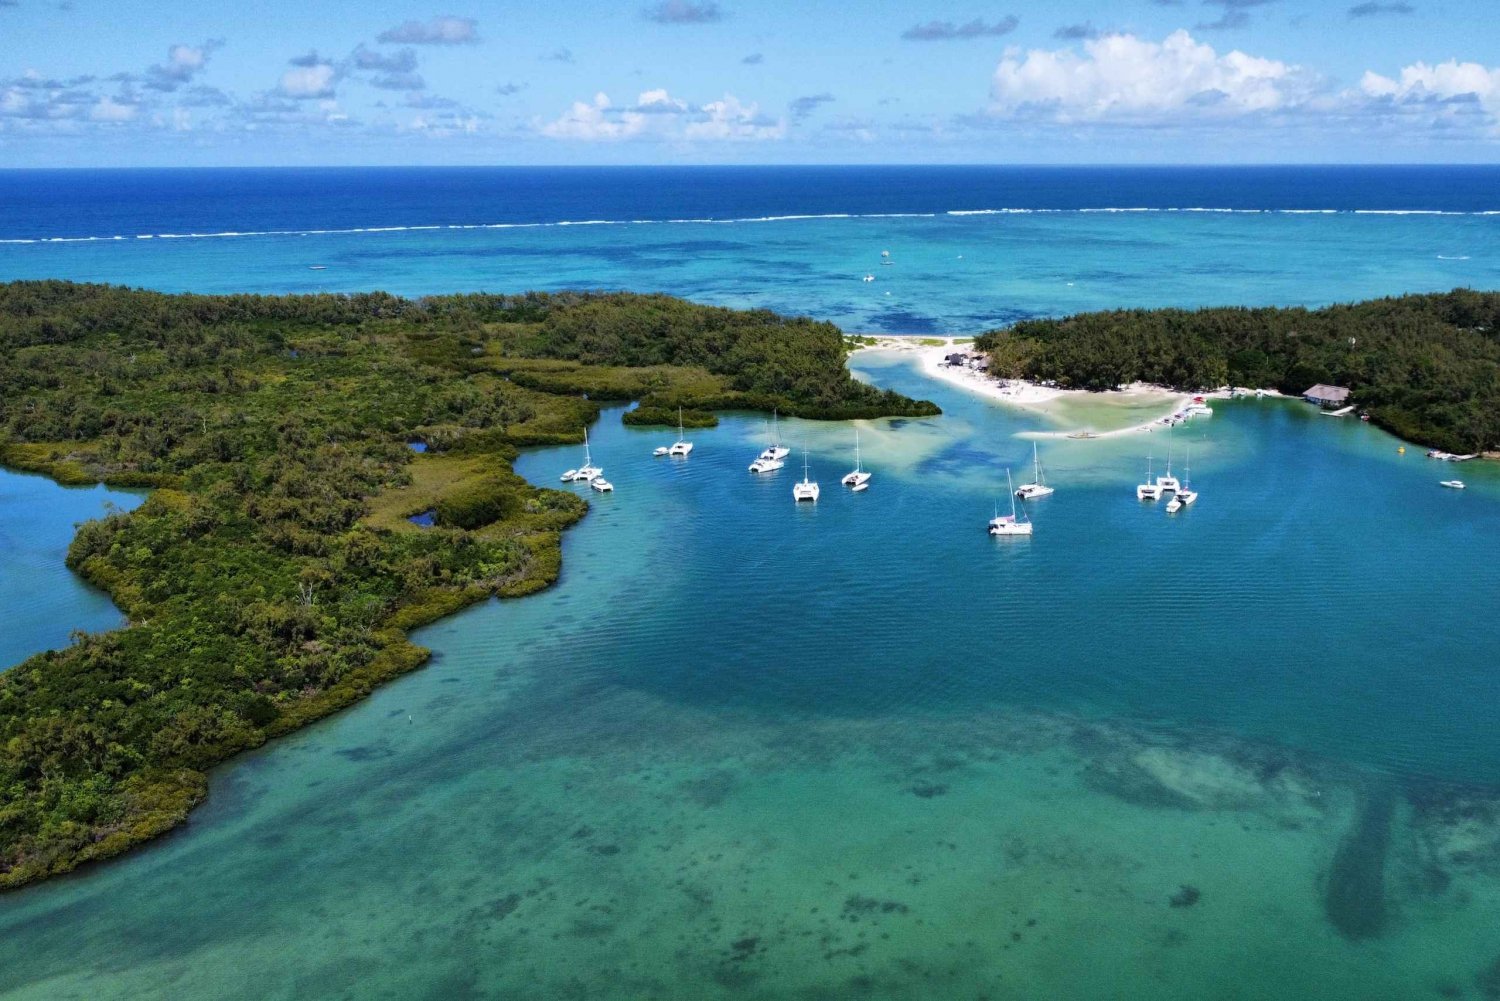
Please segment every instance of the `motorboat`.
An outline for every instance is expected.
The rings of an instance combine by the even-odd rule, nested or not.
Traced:
[[[1028,500],[1043,497],[1053,493],[1054,489],[1046,484],[1044,477],[1040,469],[1037,444],[1034,440],[1034,482],[1023,484],[1015,490],[1015,496],[1023,500]]]
[[[599,476],[590,481],[590,488],[598,492],[613,492],[614,486],[602,476]]]
[[[769,459],[764,457],[760,457],[753,461],[748,467],[749,472],[758,474],[771,472],[783,468],[785,464],[783,460],[779,459]]]
[[[1440,481],[1440,485],[1447,488],[1465,490],[1465,485],[1463,481],[1459,480],[1446,480],[1444,481]]]

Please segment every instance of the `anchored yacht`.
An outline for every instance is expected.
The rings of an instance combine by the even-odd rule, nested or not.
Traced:
[[[993,536],[1029,536],[1033,534],[1033,524],[1028,520],[1021,520],[1016,507],[1016,492],[1013,488],[1009,468],[1007,471],[1008,491],[1011,495],[1011,502],[1012,510],[1010,515],[997,515],[989,521],[988,533]]]
[[[1159,479],[1153,482],[1151,471],[1152,457],[1148,455],[1148,469],[1145,482],[1138,485],[1136,492],[1139,500],[1156,500],[1160,499],[1162,492]]]
[[[808,459],[806,450],[804,448],[804,477],[802,481],[794,485],[793,489],[794,501],[798,502],[807,501],[817,502],[820,492],[818,483],[810,480],[808,468]]]
[[[1034,440],[1034,479],[1032,483],[1023,484],[1015,490],[1015,496],[1023,500],[1035,499],[1052,494],[1054,489],[1046,484],[1044,477],[1040,469],[1037,444]]]
[[[858,430],[857,427],[855,431],[856,441],[856,465],[854,470],[844,476],[841,481],[843,485],[852,487],[856,490],[866,489],[872,474],[862,469],[859,443]]]

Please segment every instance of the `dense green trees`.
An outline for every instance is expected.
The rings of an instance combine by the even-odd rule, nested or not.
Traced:
[[[991,352],[993,369],[999,374],[1055,380],[1064,386],[1106,390],[1136,380],[1194,389],[1231,385],[1274,388],[1296,394],[1319,382],[1347,386],[1375,421],[1404,438],[1463,452],[1500,449],[1500,294],[1457,290],[1449,293],[1405,296],[1311,310],[1292,308],[1117,311],[1019,323],[1011,329],[987,333],[977,341],[978,348]]]
[[[521,596],[556,579],[559,533],[586,510],[578,496],[529,486],[509,468],[519,446],[577,441],[599,405],[574,393],[621,398],[644,392],[660,405],[755,406],[818,414],[931,412],[935,408],[861,386],[848,376],[837,330],[810,321],[697,307],[665,298],[612,295],[450,296],[414,301],[388,296],[183,296],[54,282],[0,284],[0,462],[78,483],[99,481],[156,488],[142,508],[82,526],[69,551],[68,564],[107,590],[131,620],[128,628],[37,656],[0,674],[0,887],[12,886],[117,853],[178,823],[206,793],[205,768],[349,703],[426,657],[405,631],[488,595]],[[405,516],[431,509],[438,526],[419,530]],[[406,442],[427,442],[430,454],[417,459]]]

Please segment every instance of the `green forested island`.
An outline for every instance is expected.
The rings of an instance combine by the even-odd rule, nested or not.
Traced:
[[[142,507],[82,526],[70,549],[68,564],[107,592],[130,619],[128,627],[34,657],[0,675],[0,887],[12,887],[120,852],[176,825],[206,793],[206,768],[344,706],[426,659],[406,631],[485,597],[525,595],[556,580],[561,531],[586,513],[577,495],[529,485],[510,468],[520,446],[577,442],[604,400],[641,399],[634,422],[674,421],[681,405],[693,423],[712,423],[712,409],[749,408],[820,418],[935,414],[936,406],[858,383],[846,371],[844,337],[831,323],[693,305],[670,297],[615,294],[456,295],[410,300],[387,295],[197,296],[58,282],[0,284],[0,462],[63,481],[153,488]],[[408,516],[431,511],[436,525],[419,529]]]
[[[1061,319],[1027,321],[980,336],[975,345],[990,354],[993,374],[1055,381],[1064,386],[1101,391],[1139,380],[1190,390],[1229,385],[1272,388],[1297,395],[1318,382],[1350,387],[1353,399],[1377,423],[1403,438],[1460,452],[1500,450],[1500,293],[1457,290],[1448,293],[1404,296],[1311,310],[1300,308],[1243,308],[1128,310],[1082,314]]]

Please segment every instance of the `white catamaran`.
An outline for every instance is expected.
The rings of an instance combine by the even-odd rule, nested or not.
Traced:
[[[683,426],[682,407],[679,405],[679,431],[678,440],[670,446],[659,446],[652,453],[656,456],[664,456],[685,457],[689,455],[693,448],[693,444],[686,440]]]
[[[567,470],[561,477],[562,482],[590,482],[603,475],[603,468],[594,465],[591,460],[587,429],[585,428],[584,432],[585,458],[585,464],[577,469]]]
[[[1156,500],[1160,499],[1162,491],[1159,480],[1153,481],[1151,473],[1152,456],[1148,455],[1148,468],[1145,482],[1139,484],[1136,491],[1139,500]]]
[[[808,468],[808,459],[806,450],[804,447],[804,477],[802,481],[794,485],[793,492],[795,502],[809,501],[816,502],[819,497],[820,491],[818,483],[810,480]]]

